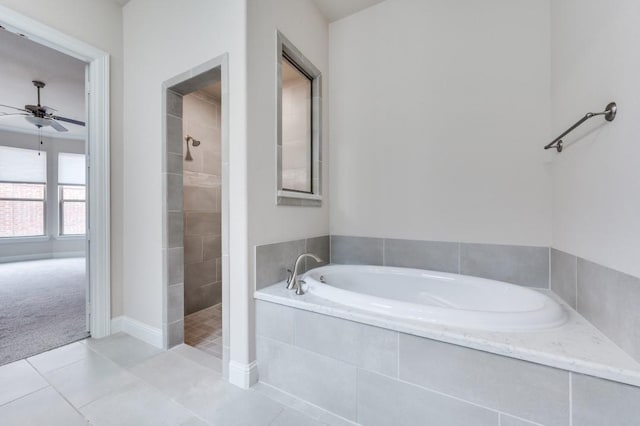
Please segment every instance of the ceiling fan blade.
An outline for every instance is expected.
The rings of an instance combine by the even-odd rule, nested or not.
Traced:
[[[54,119],[50,119],[50,124],[53,128],[59,132],[67,132],[68,130]]]
[[[12,109],[16,110],[27,113],[30,112],[24,109],[11,106],[2,104],[0,104],[0,107],[3,107]]]
[[[81,126],[85,126],[85,122],[80,121],[64,117],[57,116],[53,116],[52,118],[60,121]]]
[[[30,114],[24,113],[0,113],[0,118],[5,117],[11,117],[22,116],[26,116]]]

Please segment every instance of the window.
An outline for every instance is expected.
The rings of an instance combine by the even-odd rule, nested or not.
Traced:
[[[321,75],[318,69],[282,35],[278,32],[278,103],[277,144],[278,174],[277,178],[278,204],[319,206],[321,202],[320,183],[320,166],[321,80]]]
[[[84,235],[86,232],[86,183],[85,172],[86,162],[84,154],[59,153],[58,158],[58,171],[59,215],[60,219],[59,228],[59,235]]]
[[[46,153],[27,149],[0,146],[0,238],[45,236],[46,165]]]

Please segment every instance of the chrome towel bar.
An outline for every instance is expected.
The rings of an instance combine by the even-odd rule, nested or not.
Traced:
[[[563,148],[563,138],[572,131],[589,119],[596,116],[604,115],[605,119],[610,122],[614,120],[616,116],[617,112],[617,106],[615,102],[611,102],[606,106],[605,111],[597,113],[588,113],[582,118],[567,130],[544,147],[545,150],[552,148],[556,148],[557,152],[562,152]]]

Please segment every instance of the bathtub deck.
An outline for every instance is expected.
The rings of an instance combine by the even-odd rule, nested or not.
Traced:
[[[327,315],[449,343],[575,372],[633,385],[640,386],[640,364],[611,341],[602,333],[553,293],[547,290],[538,290],[553,298],[565,308],[569,315],[567,323],[560,327],[543,331],[527,332],[496,332],[456,328],[447,326],[393,318],[375,314],[335,303],[310,294],[299,296],[285,288],[285,283],[278,283],[255,292],[255,299],[267,301]]]

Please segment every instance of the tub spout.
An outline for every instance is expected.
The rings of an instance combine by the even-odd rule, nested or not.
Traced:
[[[298,279],[298,272],[300,265],[301,261],[307,257],[311,257],[313,259],[317,262],[324,262],[321,258],[311,253],[303,253],[297,257],[294,266],[293,270],[289,276],[287,283],[287,289],[295,289],[297,295],[301,295],[305,293],[302,288],[303,281]]]

